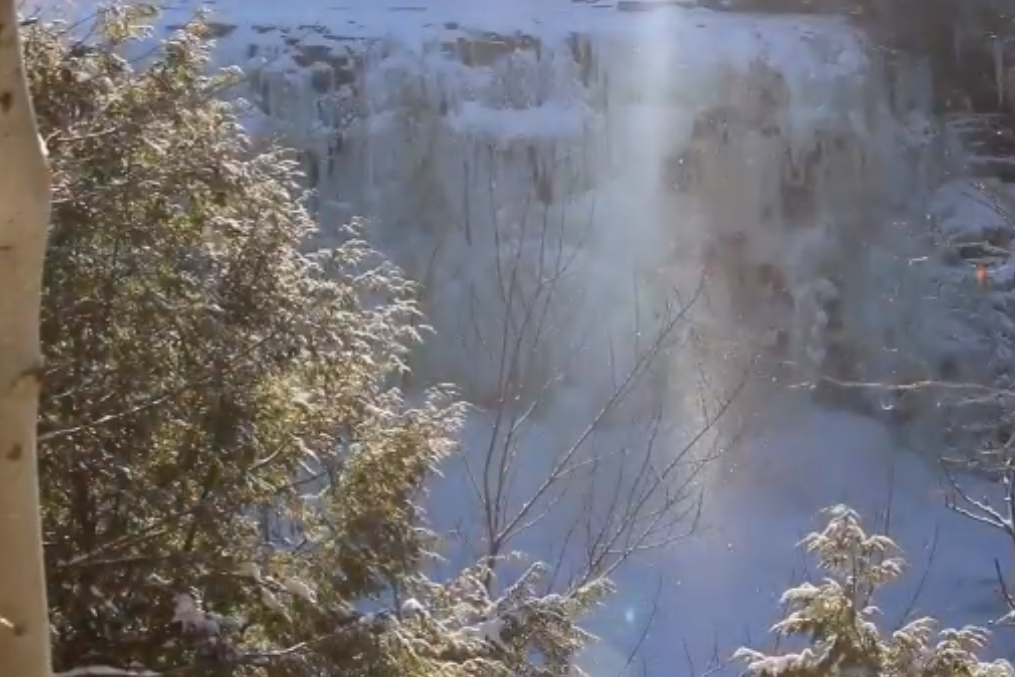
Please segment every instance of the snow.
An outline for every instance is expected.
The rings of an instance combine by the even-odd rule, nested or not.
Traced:
[[[679,32],[668,36],[686,45],[686,51],[700,59],[722,59],[721,53],[737,53],[740,58],[752,58],[756,53],[749,43],[762,43],[789,64],[794,61],[793,44],[785,41],[788,36],[819,39],[851,40],[853,36],[846,21],[826,20],[820,22],[771,20],[762,16],[733,16],[690,7],[664,6],[648,13],[618,11],[617,2],[575,3],[565,0],[519,0],[508,3],[501,0],[429,0],[410,4],[399,0],[349,0],[339,5],[323,5],[315,0],[293,0],[281,4],[272,0],[217,1],[173,0],[161,4],[167,24],[178,24],[192,17],[199,7],[210,8],[213,21],[238,26],[244,37],[270,34],[269,27],[287,27],[313,41],[321,41],[320,33],[313,27],[327,27],[346,39],[375,38],[381,35],[394,36],[408,45],[418,45],[436,35],[447,35],[455,25],[492,33],[511,34],[517,31],[561,38],[575,32],[588,33],[605,31],[614,34],[639,34],[650,28],[665,32],[679,23]],[[69,4],[61,0],[29,0],[26,7],[56,7],[78,18],[90,15],[97,0],[76,0]],[[731,41],[723,44],[724,50],[715,50],[715,30],[722,30]],[[842,64],[848,66],[855,54],[842,53]],[[796,62],[797,68],[812,68],[814,64]],[[816,24],[820,35],[813,32]]]
[[[53,677],[160,677],[164,673],[147,670],[128,670],[116,668],[108,666],[85,666],[66,671],[55,673]]]
[[[713,642],[744,641],[746,630],[754,642],[764,641],[763,632],[776,618],[777,602],[789,583],[817,573],[807,569],[808,561],[791,547],[820,524],[816,512],[828,504],[845,503],[859,510],[869,532],[882,527],[889,514],[888,531],[909,557],[910,568],[902,582],[886,589],[887,597],[880,601],[889,628],[901,621],[900,614],[908,610],[910,617],[933,614],[956,626],[968,622],[982,623],[1003,613],[991,585],[994,564],[990,555],[999,556],[1004,546],[995,535],[946,510],[941,486],[934,473],[912,454],[899,451],[883,425],[847,413],[816,409],[808,403],[794,403],[778,414],[777,429],[756,439],[735,454],[738,462],[719,486],[706,516],[701,537],[685,545],[675,559],[678,590],[668,602],[676,609],[692,610],[691,614],[666,614],[671,625],[665,635],[686,638],[699,662],[706,660]],[[728,600],[737,610],[733,613],[717,600]]]
[[[177,593],[174,598],[174,613],[172,623],[179,623],[184,632],[205,637],[214,637],[220,634],[221,628],[219,620],[202,610],[197,600],[191,595],[187,593]]]
[[[317,604],[317,596],[315,591],[305,582],[296,578],[286,579],[284,586],[286,591],[290,594],[312,604]]]
[[[406,618],[420,616],[426,616],[428,613],[426,607],[418,600],[414,598],[409,598],[403,602],[400,612],[402,616]]]
[[[993,234],[1004,231],[1011,233],[1013,226],[1011,217],[1015,204],[1015,196],[1007,194],[1002,186],[997,186],[992,182],[958,177],[941,186],[935,194],[929,208],[939,221],[938,227],[942,236],[952,242],[975,242],[987,240]]]
[[[1011,227],[969,178],[952,179],[927,106],[926,69],[905,63],[889,89],[884,65],[846,21],[828,17],[752,16],[671,6],[641,13],[560,1],[347,0],[340,7],[305,1],[241,0],[215,3],[213,20],[236,27],[219,41],[220,61],[262,67],[263,91],[250,93],[243,120],[252,133],[278,132],[316,156],[321,201],[336,215],[367,214],[375,241],[415,277],[426,281],[427,313],[442,339],[416,358],[420,382],[456,381],[478,406],[465,432],[469,454],[485,452],[503,395],[503,375],[485,350],[503,332],[504,294],[496,275],[515,261],[525,292],[534,294],[550,279],[560,279],[559,295],[546,305],[553,335],[523,357],[549,393],[517,432],[518,473],[505,500],[521,502],[602,405],[675,290],[689,297],[709,252],[742,234],[742,252],[720,251],[721,282],[681,330],[682,347],[658,369],[668,380],[638,386],[636,402],[664,402],[666,453],[678,454],[703,420],[698,373],[704,370],[720,390],[731,388],[761,337],[789,336],[789,355],[749,385],[736,412],[745,427],[726,426],[692,446],[691,461],[702,462],[713,444],[731,450],[693,482],[707,498],[699,532],[619,573],[620,595],[594,622],[605,641],[589,650],[586,669],[594,676],[619,674],[650,615],[656,624],[642,646],[646,656],[672,667],[675,650],[687,660],[677,674],[698,674],[713,656],[761,640],[787,584],[807,573],[794,543],[816,526],[815,511],[831,503],[848,502],[874,523],[884,519],[910,557],[913,569],[884,606],[892,619],[906,611],[940,614],[951,624],[982,622],[1001,614],[991,584],[994,557],[1005,557],[1002,540],[947,510],[938,476],[910,446],[939,449],[947,416],[942,396],[910,397],[920,433],[908,438],[887,416],[905,407],[876,390],[861,396],[882,418],[822,407],[803,389],[786,385],[819,377],[838,348],[863,364],[855,380],[888,383],[941,376],[927,368],[953,356],[973,378],[988,383],[1013,354],[1003,334],[1015,335],[1005,309],[1015,264],[1005,256],[989,265],[990,291],[977,290],[973,266],[943,256],[954,245],[994,238]],[[692,132],[704,112],[723,106],[776,126],[777,139],[746,132],[707,156],[690,192],[662,190],[666,163],[696,142]],[[356,100],[351,84],[322,95],[312,85],[325,66],[300,66],[297,51],[314,45],[363,59],[355,83],[366,91]],[[485,32],[538,38],[539,49],[518,49],[508,58],[470,68],[447,45]],[[812,211],[801,217],[781,213],[785,178],[815,156],[817,190]],[[580,456],[645,443],[638,418],[618,415],[598,427]],[[465,476],[450,468],[431,511],[444,527],[475,508]],[[758,264],[768,264],[787,284],[792,309],[759,295],[755,284],[736,292],[736,278]],[[564,524],[550,519],[517,543],[556,555]],[[594,45],[595,66],[584,74],[569,41],[577,32]],[[547,208],[529,203],[547,174],[554,180]],[[197,3],[177,0],[165,23],[180,23]],[[177,599],[181,623],[196,623],[196,602]],[[492,618],[469,631],[495,640],[502,621]],[[561,499],[563,519],[586,506]],[[279,599],[262,586],[265,605],[284,611]],[[841,305],[842,326],[832,338],[834,305]],[[566,269],[545,269],[547,260],[568,260]],[[624,465],[595,466],[602,477]],[[531,406],[531,393],[520,393],[518,407]],[[420,612],[409,600],[402,614]]]
[[[260,593],[262,603],[268,608],[274,611],[284,614],[286,613],[285,606],[269,588],[261,586]]]
[[[260,568],[255,562],[244,562],[238,568],[237,573],[242,576],[248,577],[256,581],[262,581],[262,576]]]
[[[584,130],[583,120],[589,111],[558,104],[547,104],[523,110],[502,110],[486,108],[474,102],[467,102],[449,118],[449,125],[456,133],[465,134],[486,135],[497,141],[509,142],[514,140],[543,138],[556,139],[569,136],[580,136]]]

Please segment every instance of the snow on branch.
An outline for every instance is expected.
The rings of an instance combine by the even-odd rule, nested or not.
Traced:
[[[162,673],[148,670],[131,670],[116,668],[108,666],[87,666],[76,668],[64,672],[54,673],[53,677],[161,677]]]

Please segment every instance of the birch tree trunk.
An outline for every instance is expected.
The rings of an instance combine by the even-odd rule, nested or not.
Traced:
[[[48,677],[51,671],[49,629],[43,558],[36,450],[36,427],[41,359],[39,340],[40,295],[50,206],[50,182],[45,152],[37,130],[24,70],[15,0],[0,0],[0,675],[12,677]]]

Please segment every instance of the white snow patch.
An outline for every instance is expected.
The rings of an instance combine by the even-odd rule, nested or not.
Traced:
[[[502,635],[504,627],[504,620],[499,617],[494,617],[473,625],[465,627],[462,632],[467,636],[491,643],[497,646],[501,646],[503,642]]]
[[[164,673],[149,670],[121,669],[108,666],[85,666],[66,671],[55,673],[53,677],[161,677]]]
[[[945,183],[935,194],[929,206],[930,212],[936,220],[942,236],[953,242],[974,242],[986,240],[1000,231],[1011,232],[1015,223],[1013,208],[1015,201],[1002,185],[989,181],[961,178]]]
[[[179,623],[184,631],[190,633],[207,637],[217,636],[221,630],[220,624],[217,619],[206,613],[201,609],[199,604],[192,595],[185,593],[177,593],[174,598],[174,611],[172,622]]]
[[[425,616],[429,614],[425,606],[418,600],[414,598],[409,598],[402,603],[401,610],[401,616],[409,618],[419,616]]]
[[[468,101],[450,116],[449,125],[454,132],[465,135],[484,135],[499,140],[540,139],[558,139],[581,136],[588,128],[591,111],[581,104],[570,105],[557,103],[549,103],[521,110],[487,108],[476,102]]]
[[[313,604],[316,604],[317,600],[316,592],[304,581],[294,578],[286,580],[284,586],[287,592],[296,597]]]

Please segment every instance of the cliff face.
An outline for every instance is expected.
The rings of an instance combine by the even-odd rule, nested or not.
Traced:
[[[873,0],[865,5],[747,0],[714,3],[722,12],[643,0],[596,4],[561,2],[522,7],[495,3],[386,7],[301,15],[297,0],[291,13],[252,1],[223,5],[214,25],[222,61],[247,68],[252,125],[281,136],[300,153],[324,228],[363,214],[371,218],[370,236],[423,286],[427,316],[447,341],[430,344],[416,366],[417,378],[457,382],[478,402],[496,395],[496,378],[481,347],[505,320],[493,272],[514,256],[527,294],[547,279],[539,235],[576,258],[553,313],[561,329],[532,354],[533,369],[547,371],[570,356],[569,345],[584,345],[591,356],[630,327],[632,307],[661,301],[671,289],[692,287],[701,268],[709,271],[708,308],[696,316],[710,368],[735,380],[740,358],[759,346],[780,378],[874,382],[934,379],[990,380],[1003,365],[991,296],[969,292],[984,250],[970,240],[1002,244],[1009,231],[980,213],[970,216],[943,204],[971,186],[943,185],[950,172],[1008,177],[1002,142],[1006,109],[992,43],[973,36],[986,19],[951,0]],[[940,419],[937,396],[886,404],[853,390],[847,405],[899,420]],[[589,363],[578,380],[591,393],[598,370]],[[967,159],[948,145],[954,139],[977,152]],[[628,299],[631,278],[647,286]],[[986,197],[1001,195],[1004,182],[994,181]],[[1000,283],[1005,261],[991,259]],[[463,330],[463,309],[473,316]]]

